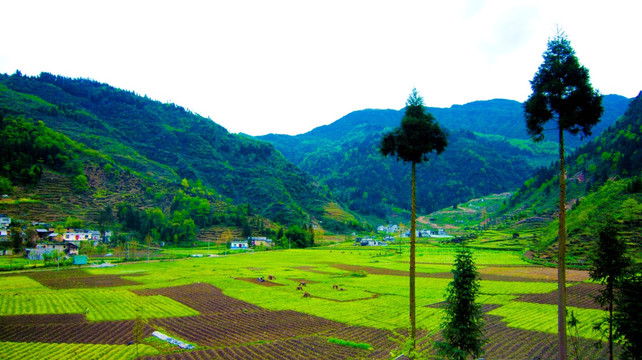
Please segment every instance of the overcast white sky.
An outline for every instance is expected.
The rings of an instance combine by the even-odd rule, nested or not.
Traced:
[[[0,0],[2,27],[0,34],[0,73],[13,74],[17,69],[30,76],[45,71],[64,76],[89,78],[165,102],[173,102],[212,119],[230,131],[258,135],[269,133],[298,134],[332,122],[352,111],[368,108],[402,108],[413,87],[417,88],[428,106],[447,107],[472,101],[502,98],[525,101],[531,91],[529,83],[541,62],[548,38],[555,34],[556,24],[564,29],[581,63],[589,69],[593,86],[604,94],[618,94],[634,98],[642,88],[642,20],[642,0],[576,1],[554,0],[522,1],[449,1],[363,0],[286,1],[264,0],[197,1],[62,1]]]

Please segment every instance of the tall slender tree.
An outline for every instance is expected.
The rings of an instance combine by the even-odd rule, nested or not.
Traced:
[[[389,132],[384,134],[379,146],[380,153],[385,156],[395,156],[397,160],[411,163],[411,230],[409,279],[410,277],[409,302],[410,334],[413,350],[416,346],[416,315],[415,292],[415,251],[416,229],[416,165],[430,160],[428,155],[434,152],[438,154],[442,153],[448,144],[446,132],[442,130],[432,114],[427,113],[423,103],[423,99],[414,88],[406,103],[406,108],[400,126]]]
[[[544,125],[551,120],[555,123],[559,141],[559,218],[558,241],[558,335],[560,359],[566,359],[566,277],[565,272],[566,250],[566,198],[564,140],[564,131],[568,132],[573,135],[580,133],[587,136],[591,134],[591,129],[598,123],[603,112],[602,101],[602,96],[591,87],[588,69],[580,64],[575,52],[565,34],[558,29],[556,36],[548,40],[547,49],[543,55],[543,61],[530,84],[533,92],[524,105],[527,129],[534,141],[541,141],[544,137]]]

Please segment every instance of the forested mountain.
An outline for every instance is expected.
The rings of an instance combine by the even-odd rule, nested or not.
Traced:
[[[606,214],[613,215],[625,223],[624,233],[638,249],[642,240],[639,232],[642,196],[642,91],[630,104],[624,115],[596,138],[573,152],[567,159],[567,227],[571,254],[589,245],[591,239],[595,237],[597,227]],[[555,163],[538,169],[535,175],[526,181],[522,187],[516,192],[503,212],[517,214],[523,217],[535,215],[556,217],[557,211],[559,179],[559,164]],[[542,238],[541,250],[554,245],[557,228],[556,219],[550,225]]]
[[[539,167],[550,164],[557,157],[557,144],[552,141],[536,144],[529,140],[526,131],[522,105],[518,102],[507,100],[489,100],[454,106],[450,108],[427,108],[442,126],[450,131],[449,144],[445,152],[434,160],[418,167],[417,202],[420,212],[428,212],[482,195],[515,190]],[[406,209],[410,201],[408,168],[392,159],[385,159],[378,153],[377,146],[383,130],[398,126],[404,110],[376,110],[368,109],[351,113],[329,125],[319,127],[307,133],[295,136],[269,134],[259,138],[273,143],[285,156],[328,187],[338,199],[347,204],[352,210],[381,217],[387,216],[394,207]],[[625,111],[629,100],[617,95],[605,96],[605,114],[600,127],[595,130],[594,134],[611,124]],[[579,139],[574,139],[571,143],[579,144]]]
[[[67,78],[44,73],[36,77],[27,77],[17,73],[10,76],[0,74],[0,111],[7,117],[39,120],[48,128],[66,135],[73,141],[95,150],[109,159],[90,164],[80,164],[79,167],[90,165],[103,168],[107,163],[143,178],[180,185],[184,178],[191,184],[199,184],[216,192],[221,200],[233,204],[249,204],[255,213],[281,223],[293,223],[309,221],[310,217],[323,218],[326,207],[338,208],[324,188],[317,186],[311,177],[287,160],[271,145],[246,136],[231,134],[211,120],[197,115],[177,105],[162,103],[91,80]]]

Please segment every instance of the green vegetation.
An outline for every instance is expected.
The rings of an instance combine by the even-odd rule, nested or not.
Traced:
[[[557,158],[557,145],[551,141],[535,144],[529,140],[525,128],[514,125],[524,121],[523,108],[519,102],[505,100],[491,100],[474,102],[445,109],[437,108],[426,108],[450,133],[450,144],[445,152],[431,162],[431,168],[418,168],[417,203],[419,213],[427,213],[475,198],[496,193],[511,192],[522,185],[537,168],[548,165]],[[377,147],[382,133],[398,125],[405,110],[377,110],[367,109],[353,112],[329,125],[318,128],[304,134],[293,136],[271,134],[259,138],[270,142],[287,158],[327,187],[339,201],[360,214],[380,219],[392,219],[398,215],[409,220],[409,213],[397,209],[406,209],[411,195],[400,185],[411,181],[402,164],[396,163],[393,159],[381,160],[377,153]],[[594,135],[599,134],[616,121],[624,112],[629,100],[620,96],[606,95],[604,99],[605,113],[600,124],[594,128]],[[578,138],[568,142],[568,148],[576,148],[583,142]]]
[[[351,347],[364,349],[368,350],[372,348],[370,345],[366,343],[359,343],[351,341],[340,339],[338,339],[330,337],[329,339],[328,337],[328,342]]]
[[[110,268],[84,268],[88,276],[117,277],[134,283],[95,288],[51,289],[34,279],[42,278],[43,273],[23,273],[0,277],[0,315],[39,314],[84,314],[91,323],[113,320],[125,320],[185,317],[200,315],[197,311],[166,296],[139,294],[146,289],[165,288],[198,283],[209,283],[222,290],[224,294],[272,310],[293,310],[356,326],[364,326],[398,331],[407,328],[408,284],[407,270],[408,248],[401,254],[379,255],[384,249],[369,250],[347,244],[320,248],[258,252],[227,256],[192,258],[177,261],[145,262],[123,264]],[[477,299],[480,304],[495,306],[488,314],[500,316],[501,322],[512,328],[555,334],[555,305],[517,300],[528,294],[548,294],[555,290],[555,282],[549,279],[533,278],[533,274],[547,269],[532,266],[520,258],[517,252],[476,249],[470,251],[482,277]],[[445,300],[446,289],[451,280],[444,275],[449,273],[459,247],[418,244],[417,249],[417,327],[433,333],[438,331],[444,312],[438,305]],[[579,334],[582,338],[599,339],[599,334],[592,329],[591,322],[605,314],[601,309],[572,308],[580,321]],[[144,341],[138,345],[140,354],[152,354],[156,351],[171,351]],[[347,342],[341,345],[365,344],[376,348],[376,344],[355,337],[330,336]],[[273,275],[276,286],[262,286],[257,282],[243,280]],[[483,280],[484,273],[514,276],[511,280]],[[307,282],[304,290],[313,296],[305,299],[296,288],[301,281]],[[135,355],[135,347],[129,346],[131,350],[120,357],[132,359]],[[85,351],[108,354],[107,348],[89,348]],[[350,276],[357,271],[368,273],[365,277]],[[333,285],[340,287],[343,291],[333,289]],[[60,269],[61,274],[71,271]],[[20,345],[12,342],[12,348]]]
[[[124,175],[146,183],[145,202],[152,200],[169,218],[174,219],[174,213],[165,209],[167,195],[179,188],[195,197],[238,206],[249,204],[257,215],[285,225],[306,223],[310,216],[326,219],[325,205],[333,202],[327,190],[316,185],[309,176],[287,161],[270,145],[245,136],[231,134],[213,122],[174,104],[164,104],[90,80],[66,78],[45,73],[30,78],[17,73],[11,76],[0,75],[0,113],[5,118],[0,129],[3,139],[16,139],[3,145],[2,163],[7,165],[0,169],[2,187],[10,190],[13,184],[39,184],[42,172],[50,170],[63,173],[71,179],[72,189],[79,196],[95,196],[101,200],[115,192],[104,184],[122,182]],[[139,209],[148,207],[138,195],[126,200]],[[338,221],[335,226],[339,231],[346,225]],[[217,212],[222,205],[216,204]]]
[[[452,272],[454,277],[453,281],[449,284],[446,290],[445,316],[442,325],[442,333],[445,341],[438,344],[440,353],[450,359],[466,360],[470,356],[477,358],[483,355],[483,346],[485,342],[483,331],[483,323],[481,307],[477,299],[480,287],[478,275],[471,251],[463,247],[457,254]]]
[[[595,300],[603,307],[607,306],[609,313],[605,320],[600,321],[596,326],[601,329],[606,322],[607,331],[605,330],[609,345],[609,358],[613,360],[613,307],[615,300],[615,294],[619,285],[622,281],[632,263],[631,259],[627,255],[627,248],[625,243],[618,235],[617,223],[613,217],[608,217],[605,222],[598,231],[598,238],[596,250],[592,257],[592,265],[590,273],[592,279],[596,280],[606,286]]]
[[[71,344],[61,343],[57,344],[49,343],[28,343],[0,342],[0,358],[5,359],[30,359],[53,360],[73,360],[81,358],[86,359],[114,360],[127,359],[133,359],[139,356],[150,356],[157,355],[158,351],[152,347],[147,345],[140,345],[140,348],[124,345],[82,344]]]

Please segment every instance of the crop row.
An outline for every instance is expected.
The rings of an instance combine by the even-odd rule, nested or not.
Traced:
[[[362,349],[330,343],[326,338],[315,336],[308,336],[304,337],[292,338],[267,343],[202,350],[180,353],[145,357],[144,360],[194,360],[217,359],[272,359],[276,360],[289,359],[321,359],[336,360],[360,358],[382,358],[369,356],[369,351]]]
[[[554,334],[557,332],[557,306],[555,305],[528,303],[529,302],[512,302],[491,311],[487,314],[501,316],[503,321],[508,327]],[[600,340],[599,334],[593,330],[593,324],[604,316],[605,312],[601,310],[574,308],[569,308],[568,311],[573,311],[578,321],[578,329],[580,336],[590,339]]]
[[[133,359],[138,355],[144,356],[157,354],[158,352],[155,348],[144,345],[133,346],[129,345],[78,344],[65,344],[31,343],[0,342],[0,358],[6,360],[20,360],[27,359],[50,360],[68,360],[84,359],[107,360],[114,360]]]
[[[0,341],[13,342],[63,343],[78,343],[122,345],[126,344],[134,340],[133,336],[134,320],[127,321],[118,321],[87,323],[55,323],[33,324],[0,324]],[[150,327],[146,326],[144,330],[145,335],[149,336],[153,331]]]
[[[312,334],[342,327],[342,324],[321,318],[293,311],[264,311],[249,313],[235,313],[175,318],[154,319],[151,323],[166,329],[184,339],[205,346],[226,346],[235,345],[258,341],[271,341],[291,337]]]
[[[182,304],[164,296],[139,296],[125,289],[111,288],[102,288],[98,289],[84,289],[50,290],[39,292],[18,292],[9,296],[0,296],[0,315],[49,314],[60,314],[85,313],[88,319],[92,321],[119,320],[133,319],[139,316],[144,318],[151,317],[186,316],[196,315],[198,312]]]
[[[536,358],[545,359],[552,359],[558,357],[557,346],[557,335],[553,334],[507,327],[497,316],[487,316],[484,331],[489,342],[484,348],[486,358],[509,358],[532,359]],[[578,351],[588,358],[605,358],[606,354],[603,348],[596,349],[593,340],[583,339],[571,339],[569,342],[569,351]]]
[[[603,289],[603,285],[592,283],[582,283],[567,287],[567,305],[569,306],[588,309],[601,309],[595,298],[599,295],[599,291]],[[520,297],[516,300],[542,304],[557,304],[558,298],[558,291],[556,290],[550,292],[539,294],[531,293]]]

